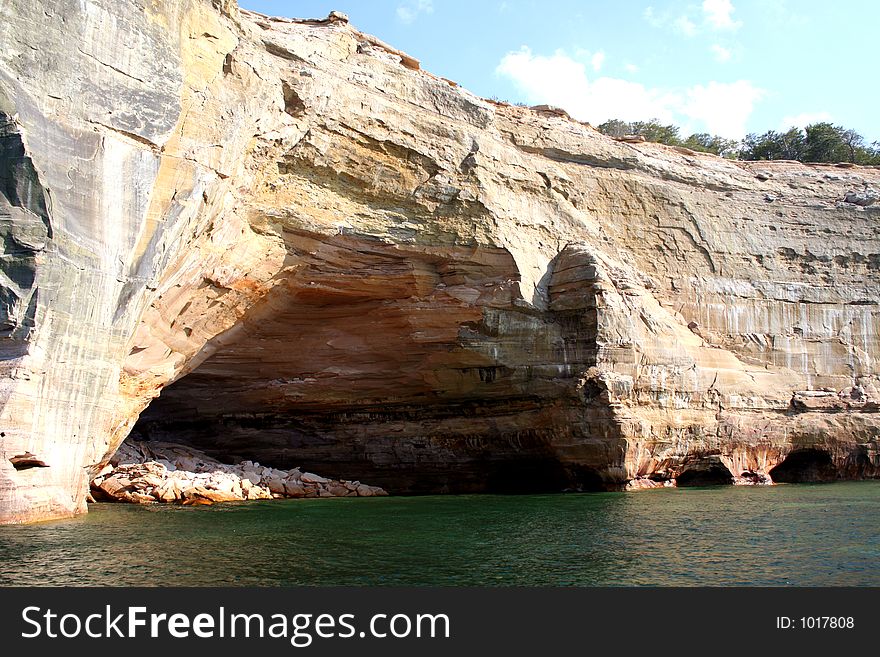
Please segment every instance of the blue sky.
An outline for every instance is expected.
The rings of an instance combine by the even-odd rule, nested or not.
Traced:
[[[682,126],[683,135],[703,131],[730,137],[824,120],[855,129],[869,141],[880,140],[877,107],[880,103],[880,86],[876,82],[880,2],[873,0],[619,0],[611,2],[564,0],[239,0],[240,6],[272,15],[322,18],[334,9],[348,14],[353,25],[418,58],[426,70],[454,80],[478,95],[531,104],[545,102],[566,108],[573,116],[597,124],[609,118],[632,120],[656,118]]]

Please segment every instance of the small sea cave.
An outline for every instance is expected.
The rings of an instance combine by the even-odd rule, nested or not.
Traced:
[[[739,478],[740,482],[752,485],[766,485],[772,482],[765,474],[751,470],[747,470],[740,473]]]
[[[838,472],[832,461],[830,454],[826,450],[813,448],[793,450],[782,462],[770,471],[770,476],[775,483],[807,483],[835,481],[838,477]]]
[[[693,462],[687,465],[685,470],[676,477],[676,487],[701,487],[731,485],[734,481],[732,474],[726,466],[718,458],[709,458],[704,460]]]

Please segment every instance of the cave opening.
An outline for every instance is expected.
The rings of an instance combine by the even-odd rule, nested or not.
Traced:
[[[781,463],[771,470],[769,474],[773,481],[779,483],[809,483],[835,481],[838,477],[838,473],[830,455],[826,450],[814,448],[793,450]]]
[[[597,317],[590,287],[593,274],[578,258],[548,276],[548,299],[561,307],[538,312],[519,303],[514,284],[520,274],[509,251],[495,247],[432,247],[429,251],[403,250],[349,235],[325,236],[291,234],[284,239],[308,265],[296,270],[253,315],[260,320],[241,322],[240,331],[180,380],[166,387],[142,414],[132,432],[131,439],[177,443],[194,448],[227,465],[250,461],[284,470],[296,468],[341,480],[357,480],[397,494],[468,493],[521,493],[606,490],[600,473],[610,450],[590,447],[594,430],[607,425],[601,400],[576,395],[577,376],[595,364]]]
[[[732,475],[728,468],[718,459],[708,459],[706,460],[689,464],[686,470],[685,470],[676,477],[676,483],[677,487],[701,487],[731,485],[734,480]]]
[[[589,465],[564,462],[551,443],[564,430],[557,425],[559,410],[536,402],[503,400],[497,404],[479,402],[417,407],[409,406],[272,413],[186,417],[193,412],[193,384],[182,380],[145,410],[130,436],[135,441],[174,443],[194,448],[223,463],[232,464],[248,461],[285,470],[297,468],[331,478],[361,481],[399,495],[492,493],[521,494],[604,491],[608,488],[599,471]],[[514,411],[514,422],[547,427],[499,430],[497,416]]]

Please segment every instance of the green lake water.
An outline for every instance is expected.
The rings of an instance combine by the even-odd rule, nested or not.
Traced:
[[[506,496],[491,495],[285,500],[199,507],[92,504],[88,516],[36,525],[0,527],[0,585],[117,585],[121,586],[280,585],[470,585],[508,586],[711,585],[880,586],[880,481],[825,484],[654,490],[644,492]]]

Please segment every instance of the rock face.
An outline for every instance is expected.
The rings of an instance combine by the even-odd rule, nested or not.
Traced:
[[[871,168],[733,162],[655,144],[617,142],[551,108],[522,108],[488,102],[420,69],[417,61],[354,29],[339,13],[320,21],[270,19],[223,1],[9,0],[0,7],[0,331],[0,522],[25,522],[83,512],[86,492],[143,413],[135,432],[139,437],[188,443],[225,462],[255,460],[283,470],[297,464],[339,478],[368,480],[393,492],[587,489],[878,476],[878,404],[879,172]]]

